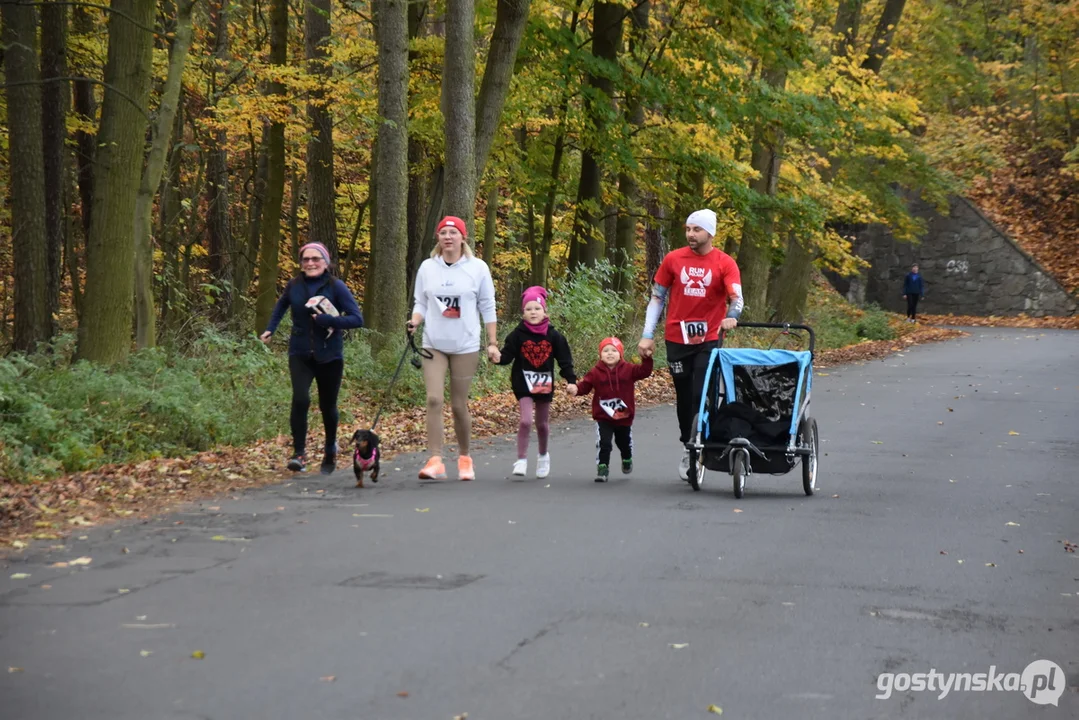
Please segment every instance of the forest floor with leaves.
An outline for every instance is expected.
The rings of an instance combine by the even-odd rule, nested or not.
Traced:
[[[226,447],[181,458],[156,459],[121,465],[111,465],[36,483],[0,485],[0,551],[25,548],[30,540],[59,540],[86,527],[128,519],[136,519],[167,511],[180,504],[215,496],[234,495],[247,489],[285,481],[289,476],[283,468],[292,440],[285,434],[273,439],[242,447]],[[963,336],[960,330],[908,325],[897,322],[898,337],[892,340],[866,341],[848,347],[817,352],[816,369],[882,358],[910,346]],[[398,453],[422,450],[425,431],[425,407],[416,407],[384,415],[378,428],[385,463]],[[502,393],[473,400],[470,404],[475,439],[515,433],[517,425],[517,404],[512,393]],[[642,407],[674,403],[674,393],[668,372],[658,371],[637,386],[637,405]],[[591,397],[571,398],[560,392],[554,398],[551,416],[554,421],[589,416]],[[355,425],[341,428],[342,445],[354,429],[370,425],[371,413],[358,412]],[[319,419],[312,417],[312,447],[323,446]],[[339,469],[348,467],[350,454],[345,447],[338,459]],[[446,427],[452,427],[447,409]]]
[[[1059,157],[1046,155],[1041,157],[1019,147],[1008,155],[1010,162],[992,174],[990,178],[978,177],[970,188],[969,196],[990,219],[1031,255],[1071,293],[1079,293],[1079,179],[1061,167]]]

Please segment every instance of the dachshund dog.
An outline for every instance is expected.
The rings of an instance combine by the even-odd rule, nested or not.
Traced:
[[[377,434],[371,430],[359,429],[352,435],[352,442],[354,446],[353,459],[353,469],[356,479],[356,487],[364,488],[363,477],[364,473],[370,471],[371,480],[377,483],[380,469],[380,461],[379,438]]]

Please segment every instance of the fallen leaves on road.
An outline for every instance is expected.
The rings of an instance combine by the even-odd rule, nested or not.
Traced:
[[[92,557],[80,557],[73,560],[69,561],[69,564],[73,566],[86,566],[92,564]]]
[[[205,659],[205,653],[200,650],[196,650],[191,653],[191,658],[196,659]]]
[[[407,691],[401,691],[397,693],[397,697],[401,698],[405,698],[409,697],[410,693]]]
[[[1008,432],[1009,436],[1018,436],[1021,434],[1018,432],[1014,431],[1010,431]]]
[[[1015,522],[1010,521],[1006,523],[1006,526],[1017,527],[1021,526],[1020,525],[1020,524]]]
[[[724,714],[722,708],[714,704],[708,705],[707,711],[713,714],[720,715]]]
[[[144,657],[148,657],[153,654],[153,651],[147,650],[141,650],[140,652],[140,656],[146,658]]]
[[[415,508],[415,511],[419,513],[426,513],[430,511],[430,508]]]
[[[11,579],[17,580],[26,579],[31,577],[31,573],[23,573],[15,573],[11,575]]]
[[[683,649],[689,646],[689,643],[670,643],[669,646],[670,648],[678,650]]]
[[[20,667],[10,666],[8,668],[8,673],[11,674],[20,673],[24,672],[24,669]]]
[[[320,677],[320,681],[322,682],[331,683],[335,681],[336,680],[336,676],[331,675],[327,676]]]

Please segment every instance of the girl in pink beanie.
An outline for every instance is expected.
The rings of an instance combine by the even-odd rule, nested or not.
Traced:
[[[527,472],[528,445],[534,416],[539,444],[536,471],[536,478],[546,478],[550,471],[550,456],[548,452],[549,426],[549,413],[554,387],[554,364],[557,359],[562,377],[574,388],[576,381],[570,349],[565,337],[551,326],[547,313],[547,291],[541,286],[532,286],[522,293],[522,321],[507,337],[500,353],[499,365],[511,365],[511,385],[519,404],[520,416],[517,438],[518,459],[514,463],[512,472],[513,476],[524,476]]]

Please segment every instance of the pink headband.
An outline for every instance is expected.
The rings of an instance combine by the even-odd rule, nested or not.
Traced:
[[[302,258],[304,252],[307,250],[312,248],[318,251],[328,265],[331,262],[328,250],[322,243],[312,242],[302,246],[300,250],[300,257]]]

